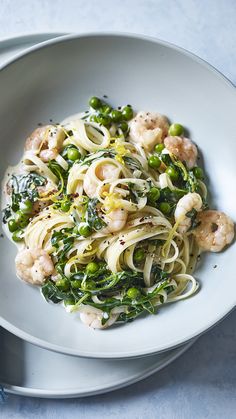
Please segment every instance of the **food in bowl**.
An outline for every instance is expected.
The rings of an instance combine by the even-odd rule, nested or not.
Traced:
[[[89,110],[67,118],[59,124],[52,124],[38,127],[26,140],[24,154],[19,164],[7,170],[4,182],[5,204],[3,220],[8,235],[17,244],[16,269],[17,276],[28,283],[39,286],[45,299],[53,303],[62,303],[68,311],[79,311],[82,322],[94,328],[104,329],[118,322],[127,322],[135,319],[144,312],[154,313],[161,305],[190,297],[198,290],[199,284],[192,274],[201,251],[219,252],[234,239],[234,223],[224,212],[209,209],[203,169],[197,165],[198,153],[196,145],[185,136],[183,126],[177,123],[170,124],[165,116],[158,113],[141,111],[135,114],[130,105],[114,108],[99,98],[91,97]]]

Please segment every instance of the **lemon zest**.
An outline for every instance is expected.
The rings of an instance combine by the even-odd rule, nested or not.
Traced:
[[[162,256],[165,257],[166,257],[170,246],[171,241],[173,237],[176,232],[180,222],[180,220],[177,220],[174,225],[169,232],[167,239],[165,243],[162,248]]]

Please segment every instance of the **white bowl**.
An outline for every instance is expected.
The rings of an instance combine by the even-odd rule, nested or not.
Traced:
[[[167,115],[171,121],[180,121],[190,132],[191,137],[203,152],[206,171],[209,176],[213,207],[223,210],[235,219],[236,197],[235,190],[236,166],[235,162],[236,148],[236,97],[235,88],[213,68],[198,58],[172,45],[159,41],[131,35],[93,35],[71,36],[46,42],[5,66],[0,73],[1,176],[9,164],[16,163],[22,154],[25,137],[39,122],[48,123],[50,119],[57,121],[86,108],[89,97],[107,95],[111,104],[116,105],[130,103],[138,110],[155,110]],[[59,306],[46,303],[37,289],[16,279],[14,263],[15,247],[4,237],[0,242],[0,325],[24,339],[48,349],[81,356],[101,358],[123,358],[149,355],[175,347],[206,331],[233,309],[236,303],[235,256],[235,244],[220,254],[205,254],[195,275],[201,284],[200,292],[190,299],[161,308],[157,315],[144,317],[127,324],[102,331],[87,328],[74,315],[68,314]]]

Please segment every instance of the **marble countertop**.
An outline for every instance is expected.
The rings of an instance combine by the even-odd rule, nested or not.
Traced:
[[[9,395],[5,403],[0,405],[0,418],[4,419],[33,418],[56,419],[65,418],[93,419],[98,418],[152,419],[159,418],[169,419],[236,418],[236,314],[234,310],[226,319],[196,342],[183,356],[160,372],[142,382],[108,394],[89,398],[68,400],[53,400],[33,399]],[[64,32],[118,31],[140,33],[156,37],[172,42],[193,52],[211,63],[236,84],[236,60],[235,56],[236,34],[236,0],[112,0],[66,0],[0,0],[0,38],[26,33],[55,31]]]

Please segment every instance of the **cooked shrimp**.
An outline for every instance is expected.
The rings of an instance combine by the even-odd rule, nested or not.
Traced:
[[[85,193],[92,199],[95,195],[98,184],[99,186],[99,181],[102,181],[108,179],[118,179],[120,174],[120,169],[116,166],[110,163],[106,163],[98,165],[97,165],[95,169],[95,174],[94,172],[94,168],[92,164],[85,174],[83,185]]]
[[[188,167],[189,168],[193,168],[196,164],[196,160],[198,155],[197,148],[192,142],[190,139],[183,137],[173,136],[169,136],[164,139],[164,144],[167,150],[171,153],[175,155],[179,160],[184,161],[185,161]]]
[[[51,258],[46,251],[41,249],[35,248],[30,250],[26,249],[20,251],[17,255],[15,260],[16,266],[16,272],[19,277],[23,280],[32,284],[39,285],[43,283],[44,279],[54,273],[54,266]]]
[[[80,314],[80,318],[82,322],[86,325],[95,329],[104,329],[112,325],[117,319],[119,315],[120,314],[111,314],[109,318],[103,326],[102,321],[103,317],[103,313],[100,309],[93,310],[93,308],[88,306],[86,312],[81,312]]]
[[[107,223],[107,227],[104,228],[103,232],[109,233],[113,233],[119,231],[125,226],[127,219],[128,215],[128,211],[122,208],[117,208],[106,214],[102,215],[103,220]]]
[[[230,217],[224,213],[219,211],[211,210],[207,210],[199,213],[197,218],[200,224],[193,232],[194,236],[195,234],[196,241],[200,248],[206,251],[219,252],[226,246],[231,243],[234,237],[234,224]]]
[[[59,153],[62,149],[63,142],[65,138],[65,134],[63,130],[59,127],[51,125],[40,127],[33,131],[33,133],[27,138],[25,146],[25,151],[31,150],[35,151],[44,162],[47,162],[52,159],[55,159]]]
[[[176,230],[182,234],[184,234],[189,228],[191,224],[191,218],[187,215],[191,210],[195,209],[197,212],[201,210],[202,204],[202,200],[200,195],[196,193],[189,193],[185,195],[184,195],[177,203],[174,215],[175,216],[175,220],[178,224],[178,229]]]
[[[158,113],[154,113],[141,111],[131,120],[129,124],[131,141],[140,143],[143,146],[145,150],[150,151],[153,149],[156,144],[161,143],[168,133],[169,125],[166,117]]]

